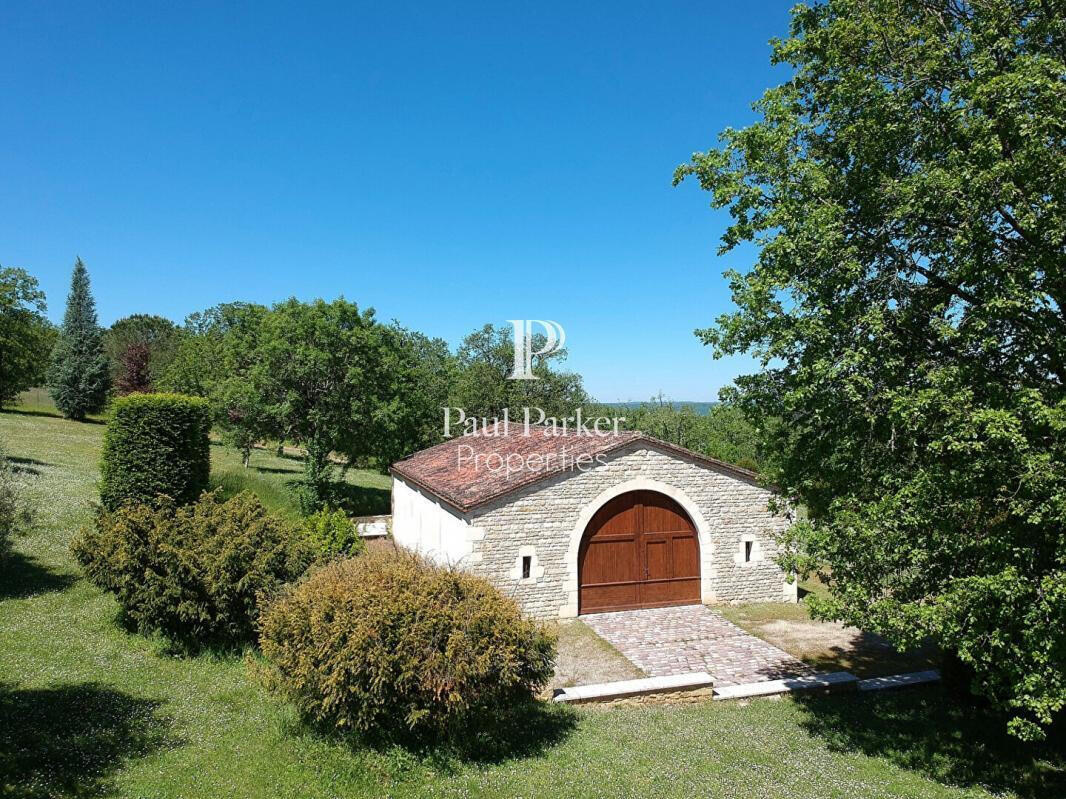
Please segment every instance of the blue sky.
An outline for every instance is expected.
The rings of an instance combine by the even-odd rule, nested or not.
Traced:
[[[519,318],[555,319],[568,331],[569,366],[583,374],[590,393],[604,401],[644,399],[659,391],[678,400],[706,400],[754,364],[743,358],[715,361],[692,334],[730,306],[722,270],[749,266],[752,250],[716,257],[717,241],[728,220],[694,184],[671,189],[671,173],[691,152],[711,147],[720,129],[752,122],[751,102],[787,75],[769,64],[769,38],[787,33],[789,3],[537,3],[272,5],[6,3],[0,18],[0,265],[25,267],[41,281],[53,320],[61,316],[73,260],[79,254],[89,267],[103,324],[137,311],[175,319],[222,301],[344,296],[408,326],[455,343],[483,323]]]

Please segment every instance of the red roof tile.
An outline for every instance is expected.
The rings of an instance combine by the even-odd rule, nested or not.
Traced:
[[[505,432],[502,424],[476,434],[457,437],[414,454],[394,464],[390,469],[395,475],[425,490],[463,512],[552,475],[570,471],[585,471],[596,466],[599,457],[625,446],[638,442],[654,448],[684,456],[751,481],[757,479],[754,473],[659,440],[635,431],[622,431],[605,435],[579,435],[571,431],[563,433],[550,427],[531,427],[527,433],[522,423],[512,423]]]

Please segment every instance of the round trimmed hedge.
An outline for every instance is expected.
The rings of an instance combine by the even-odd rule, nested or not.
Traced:
[[[516,604],[483,579],[449,568],[439,567],[407,552],[372,550],[355,558],[333,561],[285,593],[266,608],[260,619],[260,646],[270,665],[264,672],[268,686],[295,702],[304,716],[316,722],[363,732],[446,732],[479,712],[506,710],[544,687],[554,674],[555,636],[542,625],[524,618]]]
[[[180,504],[194,502],[208,486],[210,467],[209,433],[211,424],[210,407],[206,399],[176,394],[132,394],[114,401],[104,438],[101,471],[100,494],[104,508],[114,510],[126,503],[154,502],[161,494]]]

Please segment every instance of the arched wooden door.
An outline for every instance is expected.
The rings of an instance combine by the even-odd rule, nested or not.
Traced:
[[[699,547],[695,526],[683,509],[669,497],[652,491],[633,491],[614,498],[597,511],[586,528],[579,552],[579,612],[583,613],[700,603],[700,568]]]

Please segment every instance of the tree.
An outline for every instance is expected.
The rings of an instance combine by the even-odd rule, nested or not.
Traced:
[[[831,0],[812,7],[796,6],[789,38],[775,43],[773,61],[793,66],[793,78],[763,95],[758,123],[722,134],[722,146],[677,169],[676,181],[693,175],[734,218],[723,239],[722,253],[748,240],[760,246],[749,272],[728,272],[737,309],[700,334],[720,355],[748,351],[762,357],[763,371],[738,380],[737,400],[756,424],[778,416],[782,423],[765,428],[777,463],[770,476],[793,504],[806,506],[810,518],[786,535],[784,566],[820,574],[833,596],[811,607],[818,614],[881,633],[902,647],[930,637],[972,669],[972,688],[1011,714],[1010,729],[1019,736],[1037,738],[1066,704],[1066,237],[1066,33],[1060,8],[1037,0],[944,3]]]
[[[268,310],[265,306],[252,303],[234,302],[222,304],[188,316],[178,334],[171,357],[159,376],[158,384],[166,390],[196,396],[208,397],[215,386],[228,377],[235,357],[245,366],[259,322]]]
[[[462,408],[469,417],[499,417],[507,407],[512,415],[525,407],[543,409],[547,416],[565,417],[572,416],[577,408],[590,402],[590,398],[584,390],[580,374],[553,369],[554,363],[566,360],[566,349],[533,357],[532,370],[538,380],[509,380],[514,366],[513,330],[508,327],[495,327],[488,324],[464,338],[459,349],[451,405]],[[545,339],[542,333],[533,336],[533,352],[544,348]]]
[[[390,464],[419,450],[441,442],[443,438],[442,408],[448,404],[450,391],[455,380],[457,361],[444,340],[429,337],[393,324],[383,330],[382,351],[387,359],[382,373],[388,375],[392,382],[387,391],[391,404],[391,411],[382,427],[372,456],[380,467],[387,468]]]
[[[48,358],[41,353],[49,353],[53,337],[52,328],[43,315],[46,309],[44,293],[39,289],[37,280],[22,269],[4,268],[0,270],[0,404],[10,402],[21,392],[43,382]]]
[[[110,387],[110,374],[108,361],[102,349],[101,332],[98,326],[94,299],[91,294],[88,272],[79,257],[73,269],[71,288],[60,334],[54,349],[49,377],[50,390],[57,407],[68,419],[83,420],[88,413],[101,411],[105,405]]]
[[[257,361],[260,325],[268,310],[264,305],[236,302],[224,304],[190,315],[172,347],[172,353],[159,378],[159,384],[169,390],[207,398],[210,402],[214,426],[222,433],[223,440],[241,451],[243,463],[247,468],[254,445],[265,438],[282,435],[279,423],[250,371]]]
[[[103,335],[103,347],[111,365],[111,379],[119,395],[133,391],[152,391],[174,356],[178,340],[178,329],[170,320],[159,316],[144,314],[135,314],[116,321]],[[136,362],[145,358],[145,364],[135,364],[140,371],[136,376],[130,373],[131,358]],[[128,390],[123,387],[128,384],[138,386]]]
[[[756,429],[744,417],[742,409],[731,403],[718,403],[701,414],[690,405],[669,403],[661,395],[637,407],[626,407],[624,415],[626,429],[638,430],[661,439],[726,462],[755,471],[759,470],[764,459],[760,446]],[[616,416],[618,408],[605,408],[602,413]]]
[[[285,436],[305,448],[304,475],[301,500],[304,511],[315,511],[331,501],[334,487],[332,456],[339,457],[347,467],[378,454],[381,440],[388,440],[397,420],[402,418],[402,398],[396,393],[399,359],[392,345],[392,335],[375,318],[372,310],[361,312],[355,304],[341,299],[328,303],[320,299],[308,304],[292,299],[276,305],[263,317],[249,375],[256,393],[268,403],[266,412]]]
[[[120,355],[115,372],[114,383],[116,393],[120,396],[136,393],[146,393],[152,391],[152,383],[150,362],[151,358],[151,352],[148,345],[143,343],[130,343]]]

